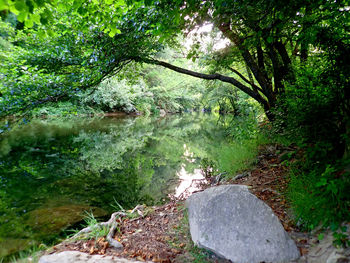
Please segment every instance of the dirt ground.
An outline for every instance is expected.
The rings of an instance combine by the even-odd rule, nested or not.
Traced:
[[[123,249],[116,249],[108,247],[108,243],[104,238],[74,241],[69,243],[65,242],[54,247],[52,252],[67,250],[76,250],[93,254],[102,254],[135,259],[142,261],[149,261],[166,263],[167,262],[230,262],[217,258],[213,255],[194,247],[191,241],[186,218],[186,213],[183,200],[174,200],[164,205],[153,207],[146,212],[142,206],[138,212],[140,216],[136,218],[132,218],[126,217],[118,219],[119,229],[116,233],[114,238],[123,244]],[[242,174],[242,178],[235,180],[202,184],[202,190],[213,185],[224,184],[241,184],[249,186],[251,192],[270,206],[281,221],[286,231],[290,232],[295,239],[302,254],[307,253],[307,240],[304,234],[300,233],[295,227],[289,216],[289,208],[284,193],[288,182],[287,175],[287,168],[281,160],[281,156],[293,149],[278,149],[278,146],[269,145],[261,148],[255,168]],[[206,180],[212,182],[217,180]]]

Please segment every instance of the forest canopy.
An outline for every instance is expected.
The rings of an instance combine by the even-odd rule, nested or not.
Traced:
[[[42,1],[7,1],[2,3],[3,14],[7,14],[11,10],[18,14],[18,22],[24,22],[26,44],[16,40],[16,44],[27,51],[18,58],[24,62],[28,75],[32,69],[43,78],[50,78],[50,86],[36,91],[47,93],[37,97],[37,101],[57,99],[63,97],[77,89],[85,89],[98,83],[108,76],[114,75],[130,61],[159,65],[181,73],[204,79],[226,82],[243,91],[262,105],[269,118],[274,118],[271,109],[276,106],[277,99],[284,96],[288,87],[295,85],[298,69],[327,57],[325,70],[341,70],[340,74],[347,72],[348,45],[349,13],[346,1],[293,1],[287,5],[279,1],[252,1],[88,1],[57,1],[46,3]],[[195,28],[208,23],[212,24],[222,37],[229,40],[229,44],[223,50],[201,50],[200,42],[195,42],[185,56],[189,59],[198,59],[208,67],[204,72],[197,72],[170,64],[157,58],[157,54],[167,46],[179,46],[175,38],[180,34],[187,34]],[[338,78],[342,86],[349,84],[346,76]],[[23,79],[23,64],[21,69],[10,69],[19,73],[19,79]],[[244,74],[236,65],[243,65],[246,69]],[[14,81],[6,75],[7,82]],[[337,94],[344,98],[343,94]]]

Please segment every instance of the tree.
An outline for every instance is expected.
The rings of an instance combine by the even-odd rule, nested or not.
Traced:
[[[224,52],[213,58],[213,63],[217,65],[215,74],[201,74],[176,67],[160,61],[148,61],[171,69],[178,72],[205,79],[215,79],[232,84],[259,102],[264,108],[269,118],[274,119],[270,110],[276,105],[277,98],[284,94],[286,82],[293,85],[295,81],[294,68],[304,63],[312,50],[308,47],[313,43],[313,48],[320,47],[318,40],[322,34],[329,34],[334,30],[333,26],[346,36],[344,29],[345,23],[349,17],[344,10],[347,2],[314,1],[305,3],[304,1],[294,1],[287,4],[279,1],[225,1],[218,1],[162,1],[159,5],[173,15],[170,19],[171,23],[180,19],[179,25],[184,30],[188,30],[199,24],[209,22],[219,29],[225,37],[231,41],[231,45]],[[254,76],[254,80],[245,78],[239,71],[231,67],[232,63],[237,60],[246,65],[250,74]],[[235,75],[224,75],[219,72],[226,68]],[[331,18],[339,23],[329,23]]]
[[[268,0],[230,1],[219,0],[203,1],[135,1],[131,3],[120,1],[106,1],[94,2],[72,1],[73,9],[69,10],[58,1],[53,13],[57,26],[49,32],[62,32],[58,38],[54,33],[50,44],[36,49],[31,54],[27,62],[48,74],[53,73],[61,77],[66,86],[72,86],[83,89],[96,84],[106,77],[116,73],[125,65],[133,61],[158,65],[180,73],[203,79],[222,81],[233,85],[253,98],[262,105],[269,119],[274,119],[272,110],[276,105],[277,99],[285,93],[285,87],[287,83],[292,85],[296,82],[294,68],[305,63],[313,48],[322,46],[316,41],[320,32],[330,31],[330,26],[327,24],[331,17],[339,21],[337,26],[343,25],[348,17],[341,9],[346,6],[346,1],[333,2],[329,1],[295,1],[286,3]],[[174,45],[174,36],[181,33],[186,33],[204,23],[212,23],[230,42],[230,46],[221,51],[207,54],[207,63],[212,64],[212,73],[202,73],[182,68],[157,59],[156,55],[166,45]],[[248,74],[244,75],[231,65],[238,61],[246,66]],[[58,45],[65,56],[55,54],[54,48]],[[45,54],[44,49],[49,50],[50,58]],[[69,78],[68,73],[75,76]]]

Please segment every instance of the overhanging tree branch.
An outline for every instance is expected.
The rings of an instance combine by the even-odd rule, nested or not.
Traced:
[[[184,74],[198,78],[209,80],[219,80],[233,85],[256,100],[258,102],[263,105],[265,109],[269,107],[269,104],[267,100],[263,97],[257,91],[253,90],[247,86],[236,80],[235,78],[222,75],[217,73],[213,74],[209,74],[201,73],[179,67],[166,62],[153,59],[141,58],[134,58],[135,61],[142,62],[150,64],[157,65],[170,69],[176,72]]]
[[[253,81],[250,81],[241,74],[241,73],[234,69],[230,67],[226,67],[234,73],[236,74],[243,80],[247,83],[252,86],[253,89],[258,90],[263,93],[263,90],[252,82]]]

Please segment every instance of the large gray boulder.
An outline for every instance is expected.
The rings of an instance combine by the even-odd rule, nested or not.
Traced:
[[[274,214],[270,207],[249,192],[247,186],[235,185],[224,185],[213,187],[201,192],[194,194],[187,199],[186,204],[188,208],[190,229],[193,242],[200,247],[210,250],[219,256],[223,257],[230,260],[235,263],[284,262],[295,260],[300,256],[299,251],[294,242],[288,235],[283,228],[279,220]]]
[[[145,262],[130,260],[113,256],[97,255],[91,255],[84,253],[76,251],[66,251],[62,252],[43,256],[40,258],[38,263],[145,263]]]

